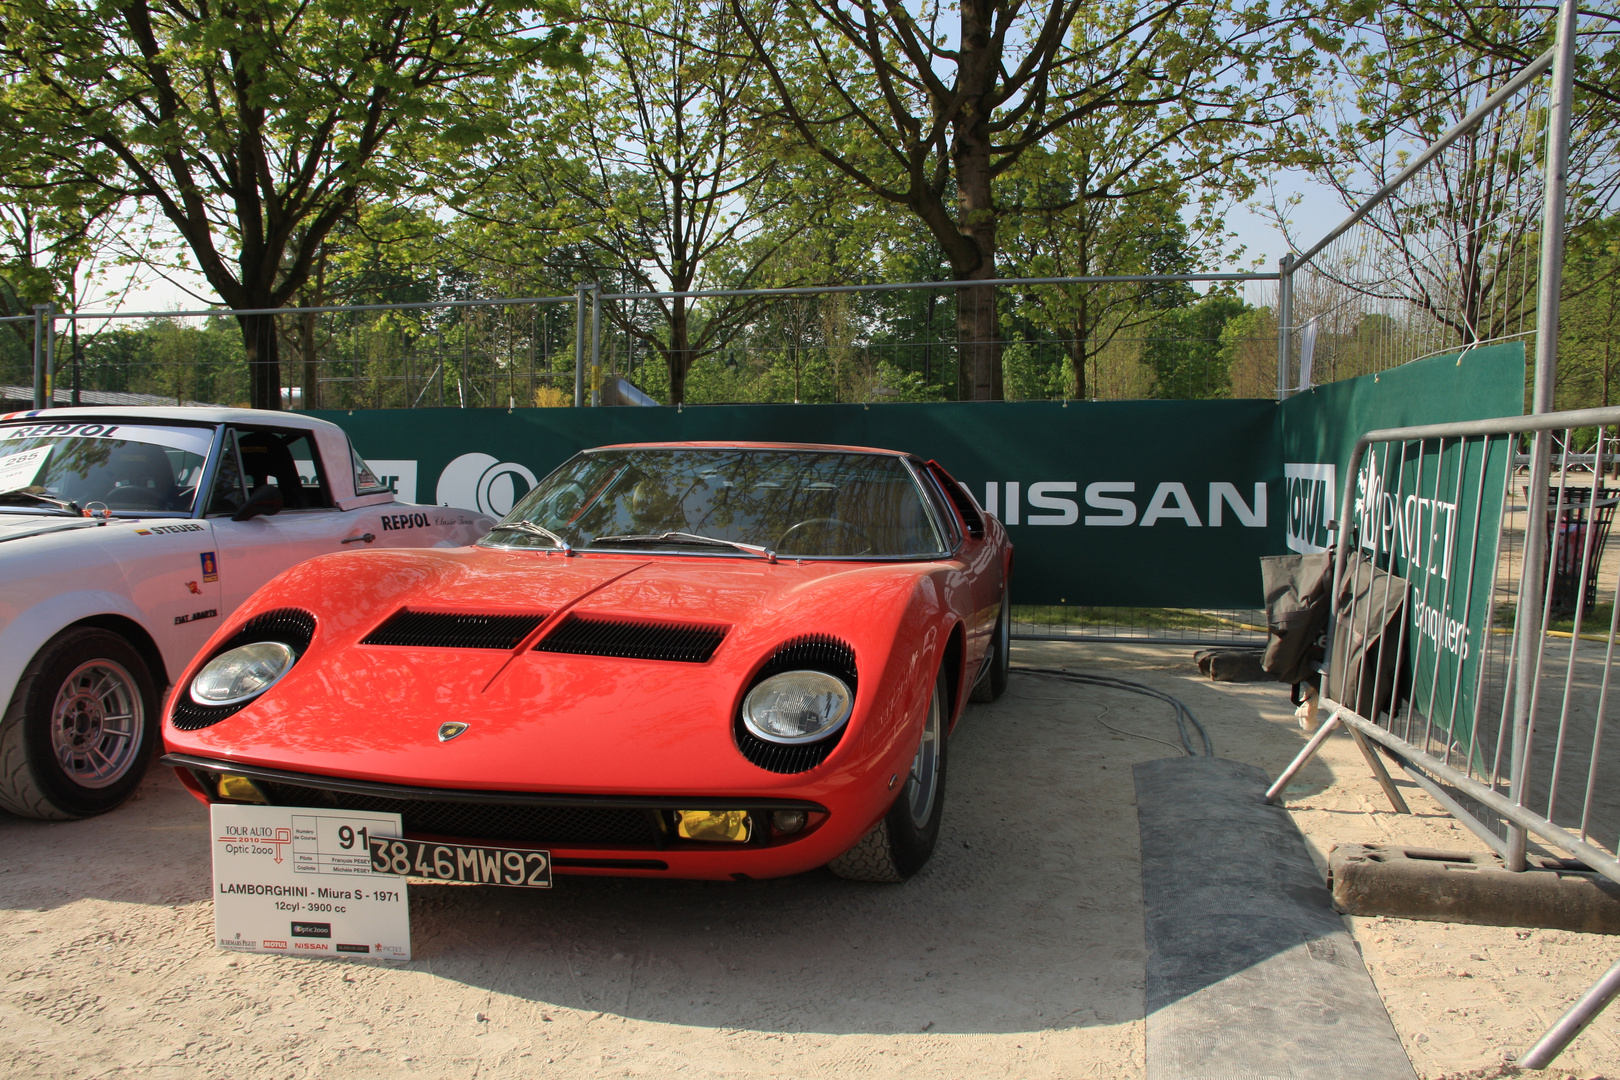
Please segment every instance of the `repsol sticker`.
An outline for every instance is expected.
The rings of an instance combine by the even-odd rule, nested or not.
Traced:
[[[0,439],[67,436],[84,437],[110,437],[121,425],[98,423],[84,423],[39,423],[0,427]]]
[[[432,525],[426,513],[414,513],[385,515],[381,516],[381,524],[384,531],[395,531],[427,527]]]
[[[1249,528],[1265,528],[1267,520],[1267,485],[1263,482],[1253,483],[1251,493],[1230,482],[1213,482],[1199,486],[1173,481],[1139,485],[1134,481],[1097,481],[1082,485],[1077,481],[1004,482],[987,482],[984,508],[1010,526],[1026,526],[1152,527],[1175,522],[1186,527],[1222,527],[1229,523]]]

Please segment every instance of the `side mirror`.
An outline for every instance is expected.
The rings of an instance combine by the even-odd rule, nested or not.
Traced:
[[[278,514],[284,508],[284,498],[279,488],[274,485],[265,484],[254,490],[245,504],[233,514],[231,520],[236,521],[245,521],[260,516],[268,516]]]

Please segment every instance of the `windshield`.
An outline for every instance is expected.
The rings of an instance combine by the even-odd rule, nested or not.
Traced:
[[[0,512],[61,512],[65,503],[82,508],[99,502],[115,513],[189,512],[214,434],[212,428],[124,423],[32,421],[0,426]]]
[[[557,547],[556,538],[575,548],[599,550],[666,550],[687,553],[761,555],[771,552],[783,557],[898,557],[937,555],[945,549],[911,473],[897,456],[831,451],[724,449],[636,448],[587,452],[575,457],[545,478],[482,542],[506,546]]]

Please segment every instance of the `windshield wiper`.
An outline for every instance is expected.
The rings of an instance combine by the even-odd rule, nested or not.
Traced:
[[[64,513],[74,516],[80,516],[82,511],[78,504],[70,500],[62,500],[39,491],[22,488],[4,492],[0,492],[0,500],[8,501],[17,495],[54,508]]]
[[[726,539],[679,531],[671,531],[657,534],[626,534],[595,537],[590,543],[639,543],[680,542],[725,546],[763,557],[773,563],[777,561],[777,554],[767,547]]]
[[[525,520],[518,520],[510,522],[499,523],[491,528],[490,532],[507,531],[512,531],[541,536],[550,540],[566,555],[573,555],[573,546],[558,534],[533,522]]]

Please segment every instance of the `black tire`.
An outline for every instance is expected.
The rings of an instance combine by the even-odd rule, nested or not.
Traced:
[[[852,880],[889,883],[902,882],[921,870],[933,853],[939,834],[945,794],[949,716],[949,692],[943,668],[938,674],[918,750],[911,771],[886,815],[854,846],[827,865],[835,875]]]
[[[159,735],[158,695],[144,659],[123,637],[104,629],[79,627],[66,629],[42,647],[28,664],[0,721],[0,807],[20,816],[49,820],[68,820],[95,815],[115,808],[132,794],[145,774]]]
[[[999,699],[1005,692],[1009,683],[1010,659],[1010,589],[1004,583],[1004,594],[991,644],[992,656],[989,666],[972,689],[969,700],[976,703],[988,703]]]

